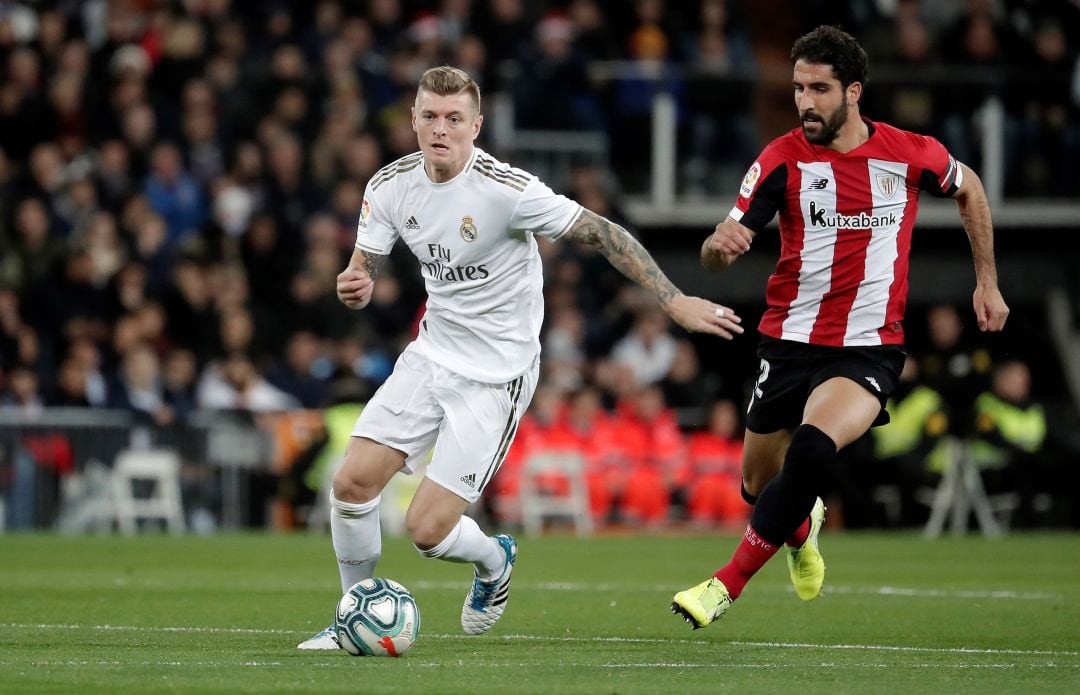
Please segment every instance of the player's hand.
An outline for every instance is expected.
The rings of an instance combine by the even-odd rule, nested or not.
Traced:
[[[700,298],[678,294],[663,308],[672,319],[689,332],[709,333],[730,340],[737,334],[742,334],[744,330],[741,325],[741,318],[731,309]]]
[[[730,256],[739,256],[749,251],[754,235],[749,229],[739,224],[730,223],[726,220],[716,226],[715,230],[706,241],[707,248],[715,252],[726,254]]]
[[[999,290],[996,286],[977,286],[973,296],[973,303],[979,329],[984,332],[997,332],[1002,330],[1004,326],[1010,311]]]
[[[348,307],[355,310],[364,308],[370,301],[373,290],[374,282],[366,270],[349,266],[337,276],[336,290],[339,300]]]

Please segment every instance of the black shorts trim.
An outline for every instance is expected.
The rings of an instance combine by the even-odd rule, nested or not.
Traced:
[[[801,423],[806,402],[812,390],[828,379],[842,377],[850,379],[878,398],[882,408],[872,426],[880,426],[890,422],[885,403],[896,387],[906,356],[905,349],[898,345],[846,347],[819,346],[763,336],[758,346],[759,372],[748,406],[746,424],[749,431],[764,434],[797,427]]]

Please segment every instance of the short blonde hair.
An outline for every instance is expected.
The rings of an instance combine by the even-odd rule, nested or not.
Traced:
[[[465,71],[451,66],[439,66],[426,70],[419,80],[417,98],[420,91],[425,91],[442,96],[455,95],[466,91],[473,100],[477,113],[479,113],[481,100],[479,86]]]

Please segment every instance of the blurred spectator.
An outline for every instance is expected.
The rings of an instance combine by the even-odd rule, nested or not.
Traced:
[[[619,48],[609,23],[596,0],[572,0],[567,9],[567,16],[573,27],[573,48],[578,57],[585,61],[612,59],[619,56]]]
[[[677,346],[675,339],[669,333],[669,318],[657,307],[648,307],[639,313],[629,334],[617,342],[612,352],[612,360],[628,365],[632,370],[634,377],[639,385],[653,384],[662,380],[669,372],[676,358]]]
[[[266,370],[267,381],[274,386],[291,395],[305,408],[313,409],[324,406],[330,391],[331,362],[320,355],[321,347],[316,336],[304,330],[293,334],[287,339],[284,361],[277,361]]]
[[[174,267],[171,284],[166,290],[163,301],[168,319],[168,333],[176,344],[192,351],[201,365],[208,360],[216,346],[217,333],[205,269],[196,261],[182,258]]]
[[[676,341],[675,354],[668,371],[661,383],[665,400],[671,407],[681,410],[685,409],[691,412],[704,409],[708,400],[714,395],[716,385],[714,376],[707,376],[703,371],[697,351],[692,342],[686,339]]]
[[[941,395],[946,404],[957,435],[962,436],[966,434],[964,423],[971,423],[971,406],[977,394],[986,387],[993,360],[985,348],[968,346],[964,340],[963,325],[956,308],[950,305],[937,305],[928,311],[929,348],[922,357],[919,366],[919,372],[924,382]]]
[[[665,404],[662,392],[658,386],[646,386],[635,393],[631,402],[622,402],[612,422],[615,433],[615,454],[620,458],[626,476],[619,502],[620,519],[635,524],[658,525],[668,521],[672,496],[677,490],[680,497],[691,479],[686,457],[685,442],[674,413]]]
[[[40,198],[32,197],[24,200],[16,206],[14,214],[14,237],[4,243],[4,253],[0,263],[2,270],[2,282],[26,291],[36,286],[50,276],[62,259],[65,249],[60,239],[50,233],[48,211]]]
[[[178,422],[184,422],[197,407],[196,396],[196,384],[198,373],[198,366],[194,354],[188,350],[178,348],[170,351],[165,357],[162,372],[162,386],[165,400],[171,407]]]
[[[545,452],[561,452],[582,453],[579,440],[572,435],[564,423],[566,403],[561,390],[542,383],[537,389],[529,408],[519,423],[518,431],[503,463],[493,480],[493,515],[502,521],[520,521],[519,501],[522,470],[529,458]],[[537,484],[544,493],[554,495],[565,494],[567,487],[566,481],[558,473],[540,474]]]
[[[989,96],[998,95],[1008,99],[1005,125],[1006,155],[1004,165],[1009,169],[1016,154],[1016,123],[1012,115],[1015,97],[1012,90],[999,83],[999,76],[1007,74],[1006,69],[1018,56],[1019,40],[1014,31],[997,17],[991,0],[967,0],[965,13],[943,32],[939,41],[945,61],[960,69],[968,70],[968,78],[955,83],[943,95],[944,122],[943,127],[944,144],[955,157],[979,171],[982,167],[981,150],[978,144],[982,135],[983,121],[978,114]]]
[[[153,209],[164,218],[168,228],[168,245],[173,246],[179,245],[186,236],[198,230],[206,217],[206,207],[201,190],[196,180],[184,169],[179,149],[171,143],[162,143],[153,148],[151,160],[151,172],[146,181],[144,190]]]
[[[150,346],[145,344],[137,344],[127,351],[116,379],[110,384],[107,403],[107,407],[131,411],[141,420],[158,425],[167,425],[174,421],[176,414],[167,402],[162,384],[159,357]]]
[[[210,365],[205,371],[197,386],[197,402],[199,407],[214,410],[239,410],[256,412],[288,410],[299,407],[299,402],[293,397],[270,384],[260,375],[253,362],[242,353],[233,353],[221,361]]]
[[[1070,93],[1074,70],[1080,66],[1075,50],[1070,54],[1063,28],[1055,19],[1041,19],[1034,31],[1031,49],[1022,65],[1025,74],[1014,82],[1019,94],[1018,112],[1021,130],[1017,147],[1019,161],[1016,167],[1007,168],[1006,193],[1025,195],[1078,195],[1080,188],[1069,176],[1069,169],[1080,154],[1080,125],[1075,118],[1080,102]],[[1074,18],[1080,20],[1080,10]]]
[[[938,61],[929,28],[923,18],[918,0],[901,0],[897,5],[893,19],[880,25],[874,33],[874,40],[865,42],[868,49],[876,54],[871,56],[873,63],[887,66],[896,74],[890,74],[890,83],[882,88],[868,90],[865,97],[871,104],[869,112],[877,119],[888,114],[889,122],[899,127],[923,134],[940,136],[936,106],[935,93],[942,91],[927,74],[927,70],[935,67]]]
[[[688,188],[686,193],[714,194],[726,189],[729,185],[716,174],[717,164],[726,165],[734,171],[741,172],[755,157],[758,138],[751,112],[756,82],[756,68],[748,37],[730,22],[729,4],[724,0],[706,0],[701,3],[700,25],[695,25],[696,34],[688,35],[683,39],[685,51],[699,71],[686,95],[686,108],[691,115],[688,131],[681,148],[684,175]]]
[[[918,360],[909,355],[906,360],[897,385],[886,406],[890,416],[890,423],[872,430],[874,463],[870,465],[864,460],[855,462],[847,474],[857,476],[864,483],[854,499],[845,502],[845,511],[857,504],[864,504],[873,498],[872,488],[877,485],[897,483],[900,496],[899,518],[894,520],[904,525],[925,522],[925,508],[917,504],[916,493],[920,488],[931,484],[929,458],[936,449],[939,457],[947,454],[939,445],[949,433],[949,420],[946,403],[940,393],[919,380]]]
[[[514,81],[515,110],[517,125],[524,128],[547,130],[601,130],[604,125],[599,104],[588,82],[585,64],[572,50],[573,26],[570,20],[562,13],[549,13],[536,26],[536,55],[527,57],[529,65],[529,79]],[[559,108],[551,108],[550,104],[559,104]]]
[[[691,522],[700,526],[723,524],[736,525],[745,522],[750,509],[740,495],[742,451],[743,447],[737,408],[731,400],[720,400],[711,406],[707,430],[691,434],[688,439],[688,478],[685,497],[687,514]]]
[[[647,159],[651,146],[653,101],[659,93],[667,94],[675,100],[679,126],[683,124],[685,113],[681,108],[686,90],[684,73],[674,68],[670,62],[677,52],[673,44],[672,30],[665,21],[665,5],[659,0],[638,0],[634,3],[636,24],[632,29],[626,42],[628,56],[631,62],[612,83],[612,112],[618,115],[611,121],[612,164],[620,174],[628,190],[641,190],[648,184]]]
[[[45,402],[40,391],[38,378],[33,369],[25,366],[17,366],[7,374],[7,386],[0,394],[0,412],[10,417],[14,415],[29,418],[39,417],[45,406]]]
[[[1035,494],[1040,493],[1047,495],[1055,491],[1057,474],[1041,454],[1047,433],[1047,424],[1042,405],[1032,400],[1030,370],[1023,361],[1011,360],[994,367],[991,391],[980,394],[975,402],[974,441],[971,448],[972,461],[979,467],[988,493],[1017,492],[1020,496],[1018,524],[1031,527],[1035,517]]]

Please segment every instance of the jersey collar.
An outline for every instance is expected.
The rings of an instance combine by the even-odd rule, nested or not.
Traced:
[[[424,167],[422,167],[422,179],[426,186],[434,190],[445,190],[454,188],[460,185],[461,181],[465,180],[480,152],[479,148],[474,145],[470,156],[461,172],[449,180],[444,182],[439,183],[432,181],[426,170],[426,161]]]

